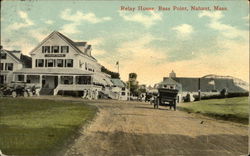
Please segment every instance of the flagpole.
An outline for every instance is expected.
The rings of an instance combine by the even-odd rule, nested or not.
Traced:
[[[119,61],[116,62],[116,63],[118,70],[118,75],[119,73]]]
[[[119,73],[119,61],[118,63],[118,75]]]

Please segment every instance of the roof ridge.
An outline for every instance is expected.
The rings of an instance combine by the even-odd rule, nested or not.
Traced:
[[[68,37],[57,31],[54,31],[57,33],[62,37],[68,41],[71,45],[81,53],[84,54],[84,55],[89,57],[95,60],[97,60],[92,56],[90,56],[85,53],[82,51],[76,46],[74,41],[68,38]],[[91,45],[90,44],[90,46],[91,46]]]

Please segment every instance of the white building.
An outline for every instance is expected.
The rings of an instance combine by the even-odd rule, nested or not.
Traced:
[[[21,54],[21,51],[11,51],[3,49],[1,49],[0,58],[0,84],[7,84],[13,81],[13,71],[15,71],[24,68],[29,68],[31,65],[31,58],[27,56]]]
[[[75,42],[59,32],[54,31],[47,37],[36,47],[30,52],[32,60],[32,68],[19,68],[12,73],[14,74],[13,81],[26,81],[29,85],[36,86],[41,88],[41,94],[50,94],[57,95],[61,91],[83,91],[88,90],[93,91],[97,91],[101,92],[106,95],[110,98],[117,99],[116,93],[112,92],[112,88],[113,84],[111,81],[111,76],[100,71],[102,67],[92,55],[91,52],[91,45],[88,45],[87,42]]]

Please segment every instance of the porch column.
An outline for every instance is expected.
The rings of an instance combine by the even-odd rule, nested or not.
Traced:
[[[61,84],[61,75],[58,75],[58,85]]]
[[[43,75],[40,75],[39,84],[42,88],[42,79]]]
[[[24,82],[27,82],[27,74],[24,74]]]
[[[73,79],[73,84],[76,84],[76,76],[74,74]]]

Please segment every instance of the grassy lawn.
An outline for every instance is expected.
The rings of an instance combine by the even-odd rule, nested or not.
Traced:
[[[249,111],[248,98],[249,97],[239,97],[235,98],[215,99],[209,100],[205,100],[194,102],[188,103],[184,103],[178,106],[179,110],[183,110],[188,112],[199,113],[209,116],[221,119],[233,121],[241,123],[248,124]]]
[[[4,154],[13,155],[51,155],[56,151],[60,151],[73,137],[77,136],[79,128],[85,123],[90,120],[94,117],[96,112],[96,108],[87,105],[83,103],[46,100],[30,99],[19,98],[15,99],[11,98],[0,98],[0,148]]]

